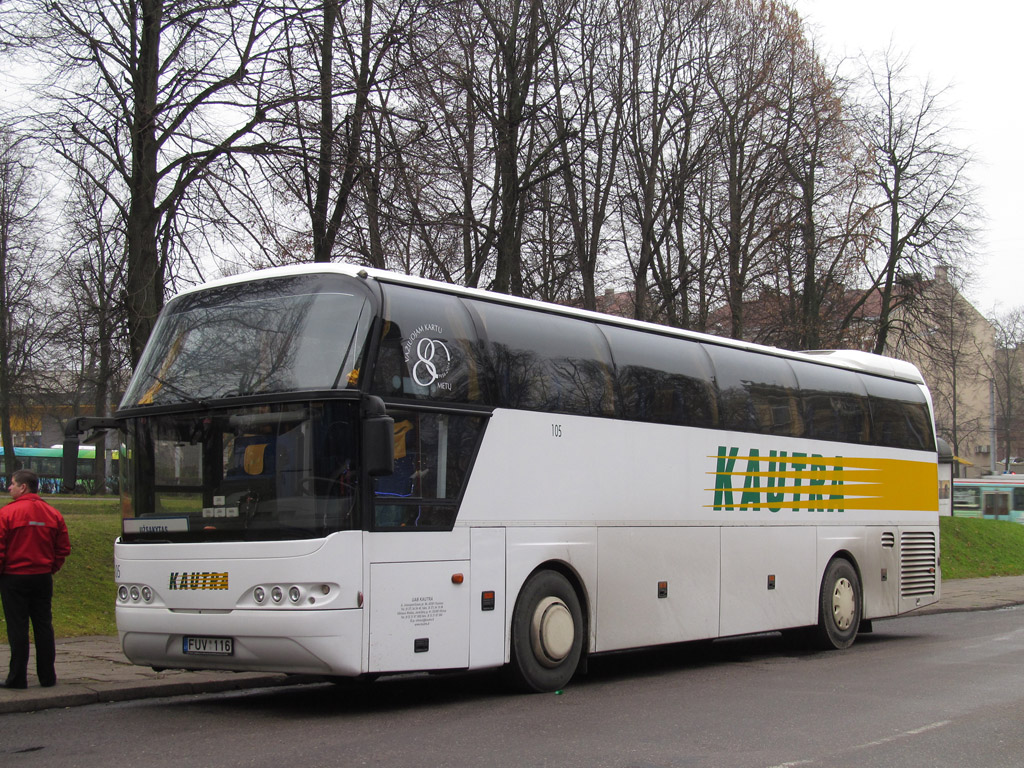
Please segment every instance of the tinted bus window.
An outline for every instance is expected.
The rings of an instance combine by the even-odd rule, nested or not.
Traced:
[[[799,406],[797,382],[789,363],[783,359],[722,346],[705,345],[713,363],[721,410],[720,426],[725,429],[781,435],[803,436],[803,421]]]
[[[872,442],[881,446],[919,450],[935,450],[935,443],[924,395],[918,387],[908,382],[885,379],[873,376],[864,376],[863,380],[869,396],[872,419]]]
[[[372,391],[383,396],[468,403],[483,403],[486,388],[481,380],[480,350],[471,318],[460,299],[451,295],[388,284],[385,288],[384,326],[373,376]]]
[[[870,411],[866,391],[860,377],[856,372],[795,360],[790,362],[798,381],[807,436],[818,439],[865,444],[870,442]]]
[[[600,326],[608,340],[615,366],[619,413],[622,418],[639,421],[713,428],[718,420],[712,368],[709,358],[700,344],[689,340],[638,332],[612,326]]]
[[[485,424],[482,416],[391,410],[394,421],[394,471],[391,475],[374,479],[374,525],[375,529],[450,530],[455,522],[464,485]]]
[[[593,416],[613,416],[615,411],[612,382],[612,367],[606,340],[594,324],[578,319],[480,301],[466,301],[476,316],[481,335],[486,339],[487,380],[494,386],[493,403],[504,407]]]

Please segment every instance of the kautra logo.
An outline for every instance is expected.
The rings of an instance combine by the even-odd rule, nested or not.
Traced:
[[[172,590],[228,590],[229,573],[225,572],[170,572],[168,588]]]
[[[713,492],[712,508],[716,511],[750,510],[775,513],[785,510],[803,510],[817,512],[842,512],[848,510],[935,510],[938,502],[937,462],[879,458],[853,458],[771,450],[762,455],[759,449],[751,448],[744,451],[737,447],[719,446],[717,455],[708,457],[715,460],[714,487],[705,490]]]

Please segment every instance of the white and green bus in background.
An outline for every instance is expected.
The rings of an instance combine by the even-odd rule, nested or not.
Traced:
[[[953,480],[953,496],[952,515],[959,517],[971,517],[1024,523],[1024,476],[1004,474],[973,479],[957,478]]]
[[[69,425],[69,440],[96,426],[119,429],[123,532],[115,546],[118,628],[125,655],[140,665],[356,676],[427,670],[505,668],[523,689],[546,691],[562,688],[591,653],[810,626],[826,647],[845,648],[876,618],[893,616],[938,600],[940,587],[936,445],[929,394],[915,367],[861,352],[795,353],[383,272],[338,264],[279,268],[209,283],[169,300],[116,415]]]

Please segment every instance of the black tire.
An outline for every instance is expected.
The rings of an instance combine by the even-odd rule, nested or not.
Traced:
[[[540,571],[529,578],[519,595],[512,619],[511,658],[508,670],[512,683],[521,690],[537,692],[551,692],[562,689],[575,673],[581,657],[585,630],[580,604],[574,588],[562,574],[552,571]]]
[[[863,599],[858,575],[849,561],[839,558],[830,561],[822,581],[819,603],[819,619],[816,637],[823,648],[840,650],[848,648],[854,642],[861,623]]]

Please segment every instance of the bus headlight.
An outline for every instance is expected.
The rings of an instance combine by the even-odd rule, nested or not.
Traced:
[[[135,603],[153,604],[156,597],[156,594],[150,585],[132,584],[120,584],[117,589],[117,602],[122,604]]]
[[[275,609],[303,609],[314,605],[321,607],[334,601],[340,594],[336,584],[317,582],[307,583],[301,582],[291,584],[283,583],[275,584],[269,583],[259,584],[246,591],[236,605],[240,608],[248,608],[257,607]]]

